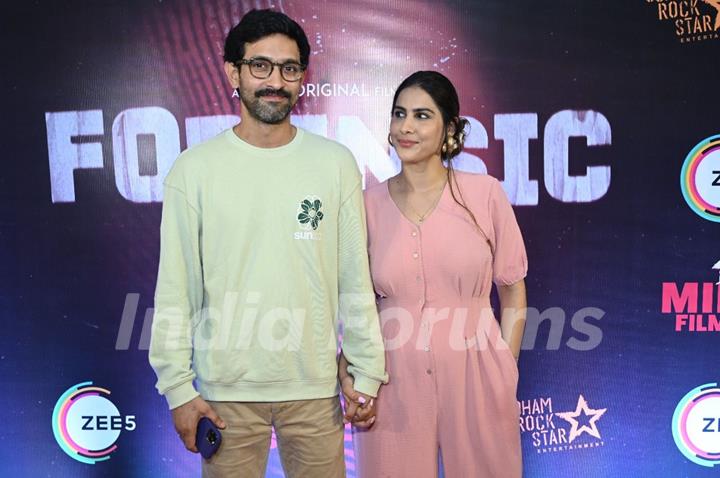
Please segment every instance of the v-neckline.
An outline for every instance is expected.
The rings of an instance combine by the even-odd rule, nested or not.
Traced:
[[[432,210],[426,215],[421,223],[417,223],[411,219],[407,216],[405,214],[393,198],[390,192],[390,180],[386,180],[386,186],[385,190],[389,200],[392,204],[397,213],[406,221],[416,228],[421,228],[423,224],[426,224],[430,218],[434,215],[436,211],[441,205],[443,201],[445,195],[448,188],[448,183],[451,178],[448,178],[444,185],[436,204]]]

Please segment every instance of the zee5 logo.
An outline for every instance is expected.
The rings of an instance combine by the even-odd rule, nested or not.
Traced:
[[[672,424],[673,437],[678,448],[689,460],[701,466],[710,467],[720,465],[720,388],[717,383],[707,383],[692,390],[683,397],[677,406],[673,417]]]
[[[89,381],[74,385],[65,391],[58,400],[54,408],[52,420],[53,431],[57,442],[66,454],[78,461],[89,464],[93,464],[110,459],[110,455],[118,448],[115,444],[123,430],[132,431],[136,429],[135,415],[122,415],[109,397],[111,393],[109,389],[93,386],[93,382]]]
[[[705,139],[696,145],[688,154],[682,167],[680,180],[682,193],[689,207],[699,216],[714,222],[720,222],[720,134]]]

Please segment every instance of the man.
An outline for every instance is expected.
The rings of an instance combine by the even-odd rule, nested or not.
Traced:
[[[338,312],[343,323],[343,352],[351,366],[356,399],[370,407],[381,383],[387,381],[382,343],[368,268],[361,178],[351,153],[343,146],[292,126],[289,115],[298,98],[311,50],[302,27],[282,13],[257,9],[246,14],[227,36],[224,57],[227,78],[240,97],[242,122],[216,137],[181,154],[165,180],[160,262],[149,360],[158,376],[157,390],[167,399],[176,429],[187,449],[196,452],[195,436],[198,419],[208,417],[222,430],[222,448],[209,460],[203,460],[203,476],[264,477],[273,425],[281,458],[287,477],[345,477],[342,415],[339,404],[337,376]],[[368,417],[369,410],[359,410],[357,416]]]

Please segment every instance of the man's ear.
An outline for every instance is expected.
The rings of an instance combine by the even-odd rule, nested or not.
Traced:
[[[239,87],[239,68],[235,64],[226,61],[224,64],[224,69],[229,83],[233,89],[233,90]]]

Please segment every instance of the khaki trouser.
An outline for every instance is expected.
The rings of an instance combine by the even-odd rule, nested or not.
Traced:
[[[253,478],[264,478],[270,445],[272,427],[274,426],[281,460],[287,478],[345,478],[344,445],[344,429],[338,396],[330,398],[298,401],[253,403],[245,402],[208,402],[228,426],[222,431],[221,449],[209,460],[202,460],[202,478],[226,478],[230,477]]]

